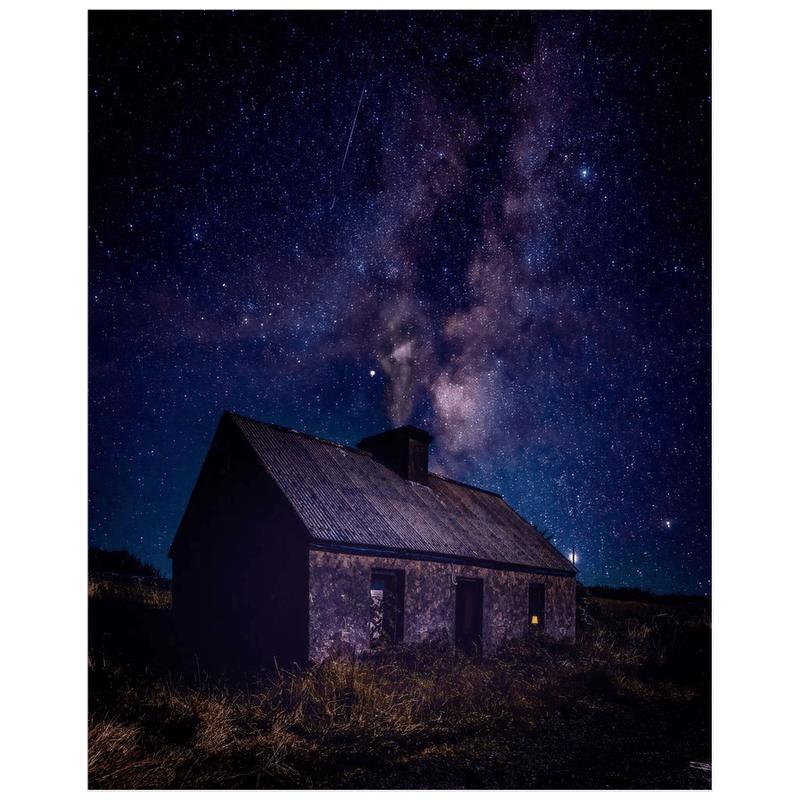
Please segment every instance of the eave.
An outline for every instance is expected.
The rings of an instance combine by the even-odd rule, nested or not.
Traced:
[[[574,571],[539,567],[529,565],[495,561],[491,560],[386,547],[369,547],[313,540],[308,543],[311,550],[397,559],[463,565],[505,571],[523,572],[524,573],[565,577],[576,577],[578,569],[574,567]]]

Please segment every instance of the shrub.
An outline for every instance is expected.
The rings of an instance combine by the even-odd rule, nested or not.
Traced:
[[[89,548],[88,566],[90,574],[105,573],[156,578],[161,577],[159,570],[147,563],[143,562],[131,554],[124,550],[107,551],[99,548]]]

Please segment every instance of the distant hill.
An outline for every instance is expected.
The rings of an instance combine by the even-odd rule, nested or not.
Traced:
[[[645,590],[633,587],[588,586],[587,588],[579,583],[577,591],[579,600],[586,597],[642,602],[666,602],[674,604],[686,604],[711,606],[711,597],[701,596],[677,594],[668,594],[660,595],[652,593],[649,589]]]
[[[147,577],[162,577],[158,569],[140,560],[131,554],[124,550],[107,551],[99,548],[89,548],[88,570],[90,574],[105,573],[112,573],[120,575],[125,575]]]

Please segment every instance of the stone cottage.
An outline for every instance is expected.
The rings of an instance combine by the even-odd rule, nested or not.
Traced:
[[[533,625],[554,638],[575,639],[576,568],[497,494],[428,472],[428,449],[433,437],[421,429],[408,425],[363,439],[355,449],[225,411],[222,416],[170,551],[173,567],[173,615],[177,637],[185,652],[213,666],[250,668],[274,661],[306,663],[402,641],[415,642],[441,635],[470,653],[491,653],[502,641],[524,635]]]

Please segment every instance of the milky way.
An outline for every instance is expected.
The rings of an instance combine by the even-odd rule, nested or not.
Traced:
[[[703,12],[544,13],[90,12],[89,17],[89,211],[90,545],[131,550],[169,574],[168,550],[222,409],[348,444],[408,421],[433,433],[432,469],[498,492],[568,554],[575,550],[582,583],[710,593],[710,15]]]

